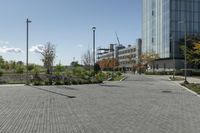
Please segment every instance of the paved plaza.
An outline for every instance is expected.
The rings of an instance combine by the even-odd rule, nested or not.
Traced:
[[[91,85],[65,86],[40,87],[24,86],[0,86],[0,133],[200,133],[200,98],[182,88],[175,83],[170,81],[166,77],[152,76],[128,75],[128,78],[122,82],[107,82],[103,84]]]

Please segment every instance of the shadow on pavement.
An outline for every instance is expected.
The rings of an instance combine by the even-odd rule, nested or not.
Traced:
[[[39,90],[44,91],[55,94],[69,98],[76,98],[76,96],[65,95],[65,94],[60,93],[48,90],[37,87],[33,86],[29,86],[31,87]]]

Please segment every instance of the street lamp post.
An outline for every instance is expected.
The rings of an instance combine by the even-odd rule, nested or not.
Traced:
[[[186,52],[187,48],[187,39],[186,41],[187,37],[187,28],[186,21],[184,20],[179,22],[179,23],[183,23],[184,24],[185,32],[184,46],[185,47],[184,54],[184,65],[185,69],[184,74],[185,75],[184,82],[186,85],[188,83],[187,78],[187,50]]]
[[[115,66],[116,56],[115,58],[116,52],[115,54],[116,50],[116,46],[115,45],[117,44],[113,44],[113,46],[114,46],[112,50],[113,54],[113,72],[115,72]]]
[[[95,33],[96,27],[92,27],[93,33],[93,60],[94,70],[95,72]]]
[[[115,72],[115,50],[113,48],[113,72]]]
[[[27,68],[26,75],[26,84],[28,85],[29,84],[28,73],[28,51],[29,47],[28,46],[29,32],[29,23],[31,23],[31,21],[27,18],[26,22],[27,28],[27,33],[26,40],[27,38],[26,43],[26,70]]]
[[[176,66],[175,59],[175,47],[174,49],[175,45],[175,40],[174,36],[171,36],[172,45],[174,46],[172,46],[173,52],[173,66],[174,64],[173,71],[173,80],[175,77],[175,68],[176,70],[175,64]]]

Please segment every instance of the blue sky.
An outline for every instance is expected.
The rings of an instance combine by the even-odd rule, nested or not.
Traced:
[[[130,44],[134,44],[137,38],[141,37],[141,0],[0,0],[0,15],[1,19],[0,24],[0,54],[7,60],[20,60],[25,61],[26,49],[26,24],[25,22],[27,17],[33,21],[30,25],[29,47],[31,47],[33,52],[37,45],[42,45],[49,41],[56,46],[56,55],[57,55],[55,63],[61,62],[63,65],[69,64],[73,59],[73,57],[80,62],[81,56],[89,47],[92,48],[92,27],[96,26],[96,46],[106,47],[111,43],[117,43],[115,32],[117,32],[121,43],[126,45]],[[41,54],[30,52],[29,60],[33,63],[42,64],[41,59]]]

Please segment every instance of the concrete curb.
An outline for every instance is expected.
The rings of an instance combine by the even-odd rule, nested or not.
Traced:
[[[125,77],[120,80],[120,81],[124,81],[127,77],[128,76],[123,76]]]
[[[1,87],[8,87],[21,86],[27,86],[24,84],[3,84],[1,85],[0,86]]]

